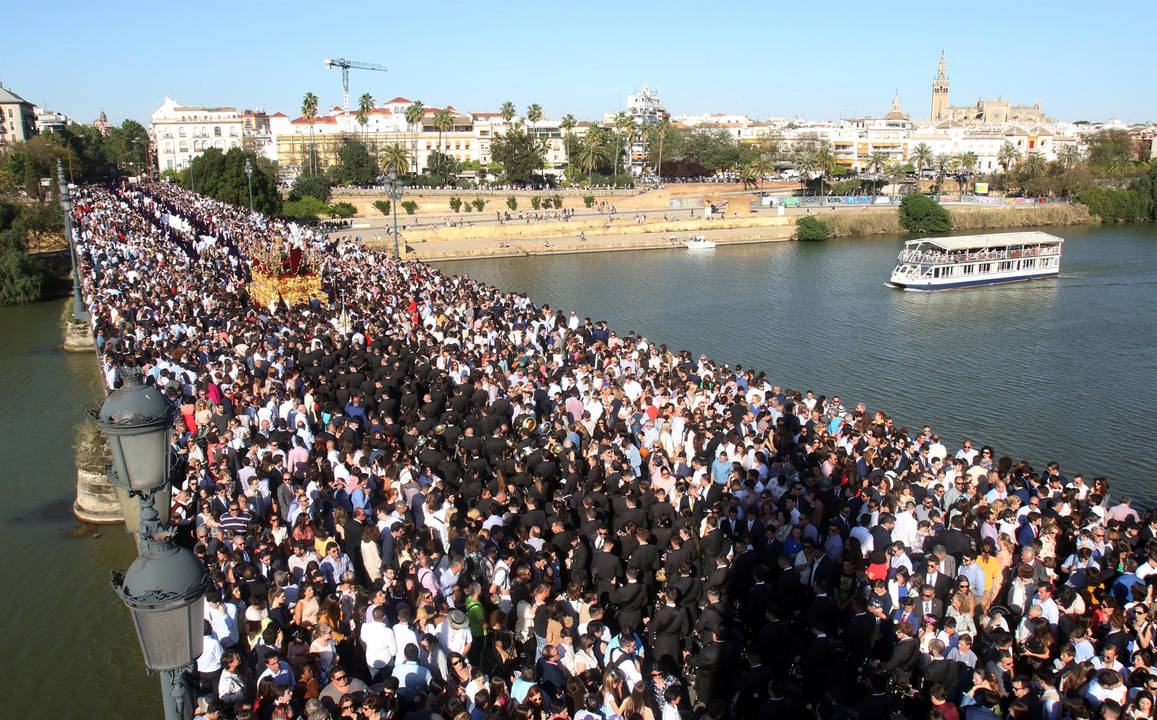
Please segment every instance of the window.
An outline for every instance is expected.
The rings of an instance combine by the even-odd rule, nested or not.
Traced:
[[[171,142],[165,142],[164,145],[164,151],[167,153],[171,153],[173,148],[173,143]]]
[[[465,149],[470,149],[470,143],[471,142],[467,141],[465,143]]]
[[[180,127],[179,130],[179,136],[182,137],[186,137],[186,128],[184,127]]]
[[[179,151],[183,153],[188,151],[188,145],[187,141],[179,141]]]
[[[214,137],[221,137],[222,135],[221,127],[219,126],[215,126],[214,129]]]
[[[427,141],[426,144],[426,148],[427,150],[431,149],[432,146],[430,141]]]

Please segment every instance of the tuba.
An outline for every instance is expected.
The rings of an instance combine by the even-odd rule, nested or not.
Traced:
[[[519,422],[518,427],[523,436],[528,436],[536,430],[538,422],[533,416],[527,415]]]

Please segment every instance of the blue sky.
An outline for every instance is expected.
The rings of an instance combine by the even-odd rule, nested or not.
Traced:
[[[1151,41],[1157,3],[1130,0],[1100,5],[1062,1],[1049,3],[753,2],[715,3],[666,2],[496,3],[245,2],[147,3],[59,0],[51,5],[14,1],[4,10],[5,40],[0,46],[0,82],[25,98],[89,123],[103,109],[116,124],[128,116],[143,122],[168,94],[184,104],[259,107],[298,116],[304,92],[316,92],[324,109],[341,103],[340,72],[323,68],[324,57],[343,57],[386,65],[389,73],[352,72],[351,98],[368,91],[379,101],[397,96],[474,111],[494,111],[506,99],[523,108],[536,101],[555,119],[568,112],[586,120],[622,108],[626,95],[646,83],[657,88],[671,113],[736,112],[756,117],[785,116],[817,120],[886,112],[897,89],[907,112],[917,119],[928,117],[931,85],[941,50],[946,52],[954,106],[999,95],[1020,104],[1040,99],[1047,114],[1061,120],[1121,118],[1128,122],[1157,121],[1157,45]]]

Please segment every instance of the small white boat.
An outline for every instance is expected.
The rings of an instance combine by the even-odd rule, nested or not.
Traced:
[[[1053,277],[1059,276],[1063,239],[1043,232],[1033,231],[938,238],[929,238],[907,241],[897,260],[888,284],[899,289],[926,291],[954,289]]]
[[[707,240],[702,234],[688,239],[685,243],[686,248],[689,250],[708,250],[715,249],[716,245],[716,241]]]

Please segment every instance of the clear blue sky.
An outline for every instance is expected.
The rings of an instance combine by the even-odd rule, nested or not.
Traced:
[[[1064,120],[1121,118],[1128,122],[1157,121],[1157,46],[1151,39],[1157,4],[1143,0],[1090,5],[1084,2],[845,3],[697,2],[478,3],[474,2],[247,2],[148,3],[59,0],[53,3],[11,2],[4,12],[5,40],[0,46],[0,83],[28,99],[89,123],[103,109],[116,124],[128,116],[143,122],[167,95],[189,105],[260,107],[297,117],[305,91],[317,93],[324,109],[341,103],[340,71],[323,69],[324,57],[342,57],[387,65],[389,73],[352,72],[350,101],[368,90],[379,102],[399,95],[436,107],[449,103],[462,110],[493,111],[507,99],[522,109],[536,101],[555,119],[568,112],[587,120],[621,108],[627,95],[645,82],[657,88],[671,113],[735,112],[757,117],[798,115],[811,121],[886,112],[897,88],[907,112],[917,120],[929,116],[930,86],[942,48],[947,54],[953,106],[999,95],[1025,105],[1039,98],[1049,116]]]

